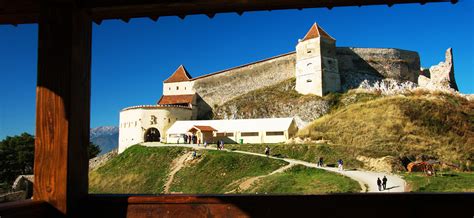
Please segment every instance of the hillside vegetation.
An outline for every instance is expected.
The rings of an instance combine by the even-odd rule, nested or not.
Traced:
[[[472,167],[470,163],[474,160],[474,103],[460,97],[442,93],[432,93],[418,92],[402,96],[380,97],[369,101],[356,103],[335,109],[331,113],[316,120],[307,127],[299,131],[298,137],[309,137],[314,140],[325,139],[334,144],[345,146],[354,150],[354,156],[361,155],[371,157],[393,156],[397,157],[404,156],[414,158],[422,155],[426,157],[456,164],[464,169]]]
[[[251,192],[262,193],[282,194],[286,193],[299,194],[314,194],[331,193],[345,192],[360,192],[361,189],[359,184],[355,181],[347,179],[343,176],[336,174],[329,174],[325,171],[320,169],[311,168],[299,165],[294,167],[283,173],[271,175],[261,180],[256,188],[250,190]]]
[[[345,146],[339,145],[317,144],[267,144],[263,145],[259,144],[228,144],[225,148],[264,154],[264,150],[265,146],[269,146],[272,156],[295,159],[315,163],[322,157],[325,165],[332,166],[336,166],[337,161],[341,158],[344,159],[345,167],[346,169],[363,168],[363,163],[355,158],[353,155],[356,149]]]
[[[96,170],[89,173],[89,191],[92,193],[142,193],[157,194],[163,192],[163,188],[172,160],[188,150],[188,149],[179,147],[161,148],[152,148],[135,145],[129,148],[116,157],[110,160],[103,166]]]
[[[131,147],[96,170],[90,172],[89,189],[91,193],[126,193],[159,194],[164,193],[164,185],[169,183],[168,189],[171,193],[204,194],[247,193],[265,193],[308,194],[342,192],[356,192],[360,190],[358,183],[346,177],[329,172],[303,167],[293,167],[286,171],[268,176],[266,175],[289,164],[281,160],[224,151],[204,150],[198,150],[199,157],[185,162],[183,167],[174,174],[173,180],[168,180],[172,168],[177,164],[177,160],[190,153],[191,149],[180,147],[145,147],[136,145]],[[238,189],[243,181],[258,177],[254,183],[249,183],[245,190]],[[286,187],[292,183],[293,187]]]
[[[407,181],[410,192],[474,192],[474,173],[454,172],[443,172],[437,174],[437,176],[428,177],[422,173],[406,173],[403,178]]]
[[[259,89],[253,91],[230,100],[222,105],[215,108],[214,119],[240,119],[259,118],[282,117],[291,117],[298,116],[304,122],[310,122],[340,107],[358,102],[363,102],[377,98],[381,95],[366,93],[345,93],[347,94],[334,93],[321,97],[314,95],[304,95],[300,94],[295,90],[296,80],[292,78],[278,84]]]

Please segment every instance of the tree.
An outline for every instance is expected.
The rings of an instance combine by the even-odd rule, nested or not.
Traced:
[[[34,137],[27,133],[23,133],[20,135],[11,137],[7,135],[6,139],[0,142],[0,183],[4,183],[11,184],[18,175],[29,174],[33,174],[34,152]]]
[[[88,151],[89,159],[91,159],[97,156],[101,151],[100,147],[97,145],[91,142],[90,142],[88,147]]]
[[[22,133],[21,135],[15,136],[7,136],[5,140],[0,141],[0,184],[5,183],[11,185],[18,175],[22,175],[29,174],[33,174],[34,154],[34,147],[35,141],[34,136],[27,133]],[[101,151],[98,145],[96,145],[90,142],[88,148],[89,159],[97,156]]]

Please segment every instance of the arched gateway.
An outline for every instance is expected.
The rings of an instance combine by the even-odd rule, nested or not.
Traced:
[[[145,133],[144,137],[144,141],[147,142],[159,142],[160,140],[160,135],[161,137],[159,130],[155,128],[149,128]]]

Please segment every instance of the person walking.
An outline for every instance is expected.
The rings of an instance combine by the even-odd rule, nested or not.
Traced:
[[[317,165],[319,166],[317,167],[323,167],[323,157],[320,157]]]
[[[268,157],[270,154],[270,149],[268,145],[267,145],[265,149],[265,155]]]
[[[381,191],[382,182],[379,177],[378,179],[377,177],[377,183],[379,191]]]
[[[382,182],[383,190],[386,190],[387,180],[386,176],[384,174],[383,180],[382,178]]]
[[[205,149],[207,146],[207,141],[204,141],[204,145],[203,145]]]
[[[338,161],[338,167],[339,171],[343,171],[343,161],[344,160],[340,159]]]

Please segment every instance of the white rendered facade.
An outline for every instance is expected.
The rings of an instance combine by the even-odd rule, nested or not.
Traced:
[[[160,141],[166,141],[166,131],[172,124],[178,120],[189,120],[192,116],[192,110],[185,107],[175,107],[139,106],[138,107],[125,109],[120,112],[119,144],[118,153],[122,153],[126,148],[139,143],[145,142],[145,134],[152,128],[158,129]]]
[[[195,94],[195,93],[194,89],[193,91],[194,81],[185,81],[181,82],[163,83],[163,95],[186,95]]]
[[[293,118],[263,118],[261,119],[248,119],[226,120],[185,120],[176,122],[167,130],[167,143],[176,143],[181,136],[181,142],[183,141],[181,135],[188,134],[188,130],[195,126],[209,126],[217,130],[213,140],[223,140],[228,143],[240,143],[242,139],[244,143],[279,143],[284,142],[295,135],[297,131],[297,127]],[[208,143],[215,143],[212,141]]]

